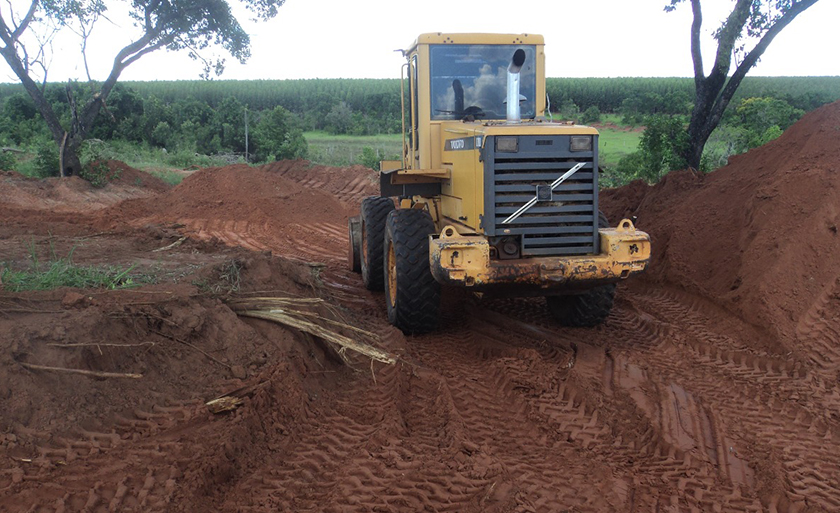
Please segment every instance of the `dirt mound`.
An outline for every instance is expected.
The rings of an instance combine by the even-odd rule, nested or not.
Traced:
[[[287,178],[267,167],[252,168],[246,165],[236,165],[218,168],[208,168],[192,174],[171,190],[156,197],[125,202],[102,213],[101,219],[111,225],[141,219],[145,222],[182,222],[189,219],[204,218],[285,225],[297,222],[314,222],[346,215],[350,210],[329,192],[304,187],[295,181]]]
[[[87,181],[79,177],[37,179],[26,177],[15,172],[0,172],[0,208],[7,210],[44,211],[55,213],[93,211],[108,207],[126,199],[148,197],[167,190],[171,187],[158,178],[118,161],[109,161],[108,166],[112,173],[119,172],[119,177],[102,188],[95,188]]]
[[[133,168],[120,161],[110,159],[107,163],[111,176],[118,172],[117,178],[110,182],[106,187],[117,187],[118,185],[140,187],[155,192],[163,192],[169,190],[171,186],[159,178],[143,171]]]
[[[652,188],[638,181],[617,190],[604,191],[601,196],[604,209],[612,219],[638,215],[638,226],[652,234],[653,256],[648,276],[655,281],[668,282],[703,295],[736,312],[750,324],[767,327],[787,340],[794,340],[797,330],[808,329],[800,324],[824,307],[827,299],[839,293],[840,261],[836,256],[840,247],[840,173],[840,101],[809,113],[776,140],[762,147],[731,159],[727,166],[703,177],[687,171],[672,172]]]
[[[342,200],[354,203],[359,202],[366,196],[379,194],[378,174],[369,168],[359,165],[341,168],[318,165],[314,165],[307,161],[298,160],[294,161],[282,161],[266,164],[263,168],[284,176],[306,187],[318,189],[340,197]]]

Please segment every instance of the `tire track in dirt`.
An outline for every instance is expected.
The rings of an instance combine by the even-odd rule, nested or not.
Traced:
[[[346,266],[346,231],[338,211],[333,218],[214,219],[201,215],[178,221],[198,237],[324,265],[320,274],[326,297],[348,317],[380,337],[382,346],[401,356],[398,366],[369,369],[365,362],[326,374],[327,387],[307,389],[302,414],[294,423],[272,425],[254,439],[269,449],[256,462],[240,455],[241,469],[213,460],[200,469],[189,466],[201,434],[213,432],[197,404],[178,404],[118,420],[110,433],[81,431],[65,438],[29,434],[40,441],[34,465],[0,473],[0,493],[26,481],[43,482],[43,493],[28,489],[36,511],[163,511],[192,492],[213,509],[227,511],[562,511],[791,511],[840,509],[840,454],[835,443],[840,433],[837,347],[840,280],[827,285],[795,329],[800,348],[789,354],[757,328],[697,296],[651,284],[621,288],[612,314],[604,326],[594,329],[563,329],[548,316],[543,299],[476,300],[464,292],[444,299],[444,322],[439,333],[406,339],[386,322],[382,294],[370,293]],[[324,189],[351,206],[370,193],[370,182],[361,175],[324,176],[289,168],[278,172],[306,188]],[[183,491],[184,468],[208,482]]]
[[[412,339],[409,348],[416,363],[435,369],[428,377],[448,399],[443,411],[457,412],[458,425],[469,426],[470,443],[485,444],[499,472],[527,477],[509,484],[517,490],[519,506],[545,508],[573,507],[595,510],[607,504],[632,510],[649,506],[744,511],[775,507],[781,512],[805,496],[828,508],[834,506],[837,498],[828,485],[819,485],[813,471],[833,482],[837,468],[824,458],[812,469],[803,464],[809,456],[820,455],[818,446],[829,431],[812,425],[790,427],[790,422],[804,419],[810,407],[791,413],[765,402],[768,391],[780,387],[789,402],[812,391],[815,379],[797,364],[726,335],[705,328],[711,322],[699,300],[689,295],[677,297],[653,288],[632,305],[620,302],[604,329],[596,330],[561,330],[548,317],[542,300],[505,300],[478,307],[467,315],[482,318],[484,322],[469,321],[469,327],[452,328],[451,323],[437,336]],[[568,451],[586,452],[581,469],[599,461],[603,468],[626,469],[625,478],[604,487],[623,491],[596,505],[576,502],[575,494],[550,496],[544,488],[559,478],[522,456],[530,453],[528,446],[518,446],[516,458],[489,444],[501,432],[520,443],[522,436],[509,429],[510,423],[543,431],[540,446],[544,452],[549,435],[556,445],[549,448],[568,460]],[[343,270],[344,252],[332,251],[323,278],[338,301],[350,308],[381,308],[379,298],[362,290],[357,276]],[[762,496],[755,481],[754,447],[782,453],[783,469],[768,468],[787,489],[782,494]],[[307,256],[345,242],[344,230],[335,225],[319,245],[303,252]],[[556,378],[551,386],[539,382],[572,360],[575,367],[567,378]],[[529,347],[529,358],[498,356],[518,346],[517,338]],[[798,445],[782,448],[784,442],[768,444],[762,439],[795,440],[810,429],[815,432]],[[629,412],[641,419],[635,431],[615,420]],[[487,321],[503,311],[515,328]],[[417,505],[437,504],[427,495],[419,494]],[[295,256],[294,242],[276,252]],[[421,395],[413,399],[418,408],[432,400]],[[591,478],[578,485],[592,496]],[[503,413],[507,426],[498,425],[494,417]],[[500,413],[498,404],[519,404]],[[770,406],[773,418],[760,414]],[[303,182],[305,186],[320,186],[321,182]],[[831,389],[823,380],[815,385]],[[338,495],[353,494],[351,488]],[[424,412],[437,411],[427,405]]]
[[[815,371],[828,381],[832,381],[836,384],[840,378],[840,347],[837,343],[840,338],[840,278],[837,278],[827,286],[823,292],[819,295],[797,326],[796,333],[798,348],[797,353],[802,354],[816,367]],[[840,403],[836,385],[832,394],[835,405]]]
[[[377,369],[375,383],[367,376],[358,376],[327,400],[319,403],[318,409],[297,428],[287,447],[289,452],[280,456],[241,482],[237,489],[254,498],[245,510],[235,503],[227,505],[231,510],[264,511],[266,507],[297,511],[364,511],[386,507],[402,511],[430,509],[438,511],[460,511],[461,504],[472,499],[486,487],[486,480],[477,479],[468,472],[454,472],[451,466],[464,446],[453,424],[439,414],[449,411],[445,395],[435,394],[434,398],[424,388],[434,383],[416,377],[416,369],[402,365]],[[385,345],[400,337],[393,329],[387,328],[378,332]],[[436,457],[442,452],[453,456],[443,459]]]
[[[588,453],[590,458],[614,469],[623,469],[626,473],[628,500],[624,507],[629,511],[641,510],[647,507],[692,507],[707,510],[718,508],[744,511],[755,505],[755,499],[735,500],[731,492],[716,474],[714,462],[689,454],[691,437],[669,438],[669,427],[680,421],[679,413],[667,408],[671,401],[663,401],[665,413],[661,418],[646,418],[648,409],[636,407],[633,399],[620,388],[615,391],[613,381],[618,381],[631,390],[641,384],[637,375],[644,371],[636,367],[631,368],[628,377],[615,375],[613,354],[570,334],[568,330],[557,330],[556,335],[549,329],[542,329],[543,337],[575,348],[569,376],[556,387],[537,394],[528,394],[523,399],[530,405],[535,415]],[[684,391],[673,385],[667,390],[676,394],[691,418],[705,419],[696,402]],[[511,319],[500,320],[499,313],[494,313],[485,320],[511,324]],[[663,495],[662,482],[673,483],[672,493]],[[616,421],[628,416],[637,420],[627,426]],[[649,392],[635,394],[647,400]]]
[[[53,512],[85,511],[89,512],[140,511],[168,511],[182,475],[178,467],[184,466],[191,458],[190,450],[176,440],[178,433],[186,429],[194,429],[203,409],[203,404],[195,402],[153,407],[151,411],[135,410],[130,418],[117,417],[109,432],[90,431],[79,428],[76,433],[63,436],[36,432],[19,427],[17,431],[34,441],[37,455],[24,459],[32,464],[11,471],[9,482],[0,484],[0,492],[11,491],[17,483],[30,482],[41,483],[36,489],[28,488],[16,497],[18,503],[26,500],[25,494],[31,497],[30,511]]]
[[[287,161],[269,164],[265,166],[270,170],[307,188],[323,190],[339,198],[346,203],[358,205],[364,197],[379,193],[378,178],[376,172],[362,166],[354,166],[347,168],[330,168],[323,166],[307,166],[298,161],[294,162]]]
[[[418,341],[418,357],[434,367],[446,381],[461,420],[472,435],[472,441],[498,460],[516,494],[517,506],[543,512],[573,508],[593,511],[618,508],[626,500],[622,493],[626,488],[624,481],[613,479],[608,468],[593,463],[564,430],[550,430],[521,397],[544,387],[550,390],[558,386],[567,370],[542,357],[532,344],[524,343],[512,346],[498,340],[500,334],[490,337],[475,328],[472,321],[452,334],[451,328],[433,339]],[[574,407],[575,399],[570,396],[569,401],[574,406],[566,415],[569,426],[588,424],[586,412]],[[561,482],[564,486],[559,490],[556,484]],[[533,376],[538,376],[538,382],[534,384]]]
[[[634,304],[640,305],[640,313],[631,326],[633,330],[655,340],[666,340],[668,345],[646,344],[642,354],[631,358],[655,367],[657,373],[647,372],[644,377],[660,388],[671,380],[707,405],[710,419],[718,419],[716,431],[723,447],[715,452],[722,468],[731,476],[745,475],[746,482],[734,481],[748,489],[758,485],[749,478],[754,469],[744,472],[744,458],[765,455],[781,461],[781,468],[763,468],[764,473],[776,473],[779,481],[785,483],[786,496],[762,496],[765,506],[782,510],[791,502],[804,501],[828,510],[840,507],[838,451],[826,448],[827,441],[837,437],[839,425],[825,413],[836,409],[836,402],[827,410],[822,398],[811,399],[815,378],[798,363],[791,363],[764,355],[753,355],[714,346],[727,338],[707,328],[711,323],[691,322],[701,315],[696,308],[669,300],[666,295],[642,295],[634,297]]]

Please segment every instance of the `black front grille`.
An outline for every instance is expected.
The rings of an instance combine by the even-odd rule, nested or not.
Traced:
[[[517,153],[496,152],[493,137],[488,137],[484,145],[485,213],[481,224],[486,236],[521,236],[522,256],[556,256],[593,254],[599,251],[597,191],[598,192],[597,151],[571,152],[569,148],[570,136],[520,136]],[[537,186],[548,186],[579,163],[584,164],[578,171],[554,189],[551,200],[538,202],[513,221],[505,223],[506,219],[537,195]],[[594,135],[593,148],[597,148],[598,138]]]

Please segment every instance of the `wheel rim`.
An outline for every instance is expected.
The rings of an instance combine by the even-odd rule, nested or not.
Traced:
[[[397,287],[396,259],[395,254],[394,245],[391,241],[388,246],[387,267],[387,285],[389,300],[392,306],[396,305]]]

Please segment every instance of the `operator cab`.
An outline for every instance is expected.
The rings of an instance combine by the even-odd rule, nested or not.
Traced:
[[[536,45],[441,44],[430,46],[430,80],[432,109],[431,120],[458,120],[462,119],[493,120],[505,120],[508,70],[513,55],[520,50],[524,53],[524,63],[520,71],[520,106],[523,119],[536,117],[537,52]]]

